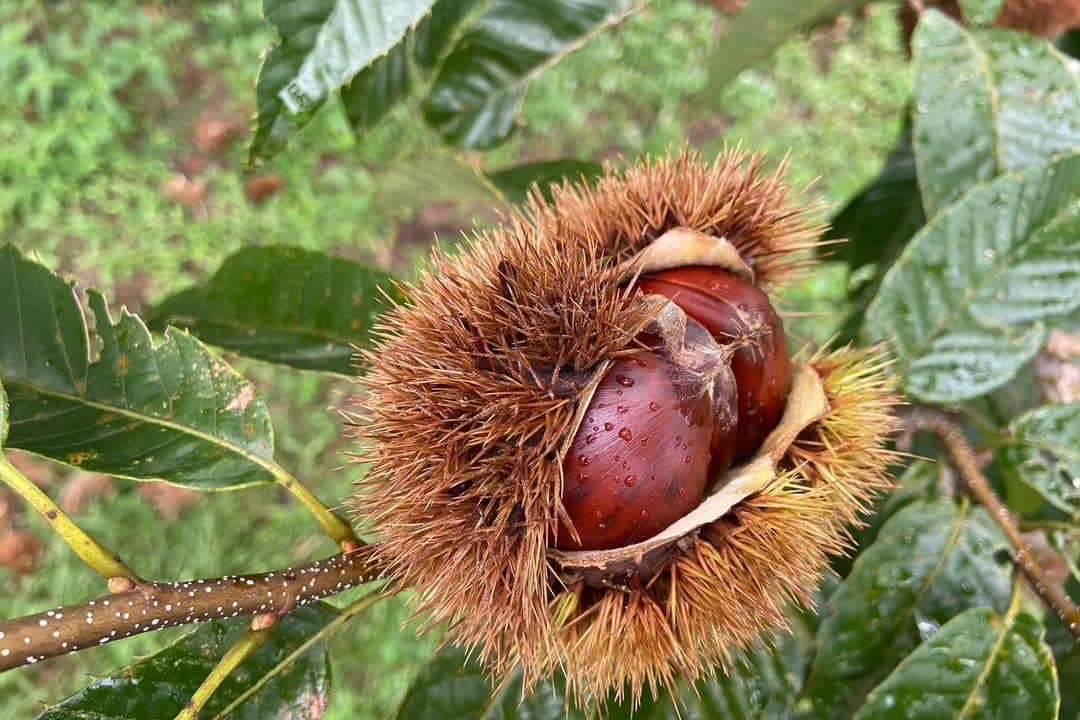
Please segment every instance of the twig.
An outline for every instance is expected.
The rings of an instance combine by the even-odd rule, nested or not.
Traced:
[[[268,640],[273,630],[272,626],[264,629],[250,629],[239,638],[235,642],[221,658],[207,677],[177,715],[175,720],[196,720],[201,710],[224,681],[240,664]]]
[[[953,463],[973,498],[987,509],[995,522],[1005,534],[1015,553],[1014,562],[1035,592],[1049,608],[1055,612],[1076,641],[1080,644],[1080,610],[1060,586],[1050,581],[1035,560],[1035,553],[1022,537],[1014,519],[984,477],[961,426],[952,416],[938,409],[926,407],[916,407],[911,410],[909,417],[916,426],[933,432],[940,437]]]
[[[9,462],[0,451],[0,479],[38,512],[42,517],[79,557],[84,563],[107,579],[116,578],[126,578],[137,579],[137,575],[117,556],[88,534],[54,503],[52,499]]]
[[[308,509],[325,533],[333,539],[344,552],[359,548],[362,544],[349,523],[322,503],[303,483],[275,463],[263,461],[259,463],[306,508]]]
[[[382,577],[384,569],[372,559],[370,544],[361,548],[302,566],[253,575],[237,575],[180,582],[127,582],[114,584],[112,594],[90,601],[0,623],[0,672],[149,631],[212,620],[271,613],[280,616],[298,607]]]

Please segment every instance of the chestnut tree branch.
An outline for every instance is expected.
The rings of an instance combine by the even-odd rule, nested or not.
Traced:
[[[151,582],[130,580],[110,584],[111,594],[90,601],[0,623],[0,672],[149,631],[218,619],[270,614],[281,616],[296,608],[367,582],[383,578],[384,569],[372,557],[372,545],[365,546],[301,566],[257,574],[229,576],[180,582]]]
[[[1050,581],[1035,559],[1034,551],[1023,538],[1012,516],[981,472],[974,453],[964,434],[962,426],[949,414],[939,409],[922,406],[911,409],[909,417],[915,426],[935,433],[941,440],[952,462],[973,498],[988,510],[992,518],[1005,534],[1014,552],[1014,562],[1035,592],[1050,609],[1054,611],[1076,641],[1080,644],[1080,610],[1061,586]]]

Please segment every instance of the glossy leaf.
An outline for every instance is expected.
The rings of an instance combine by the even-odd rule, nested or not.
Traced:
[[[1000,12],[1003,4],[1003,0],[957,0],[966,23],[970,25],[987,25],[993,22]]]
[[[1070,576],[1069,582],[1080,590],[1080,524],[1072,524],[1046,531],[1047,539],[1049,544],[1064,560]]]
[[[576,48],[592,34],[624,17],[634,4],[633,0],[493,0],[448,54],[423,105],[424,118],[450,143],[468,149],[488,148],[507,138],[512,131],[527,84],[538,70],[554,63]]]
[[[206,342],[264,360],[310,370],[353,374],[355,349],[369,345],[373,325],[388,302],[385,295],[401,300],[389,274],[351,261],[293,247],[267,246],[243,249],[229,257],[208,281],[170,296],[150,311],[149,322],[156,331],[168,325],[185,328]]]
[[[757,720],[786,720],[791,717],[794,704],[803,686],[813,653],[814,639],[808,628],[794,621],[790,632],[780,630],[772,633],[767,641],[759,641],[746,651],[740,654],[728,672],[718,669],[716,677],[696,682],[696,693],[684,692],[681,699],[686,705],[683,715],[708,720],[725,720],[738,717],[753,718]],[[671,714],[672,720],[679,716]]]
[[[997,175],[1026,168],[1080,147],[1080,66],[1044,40],[1021,32],[993,29],[969,30],[936,11],[925,12],[913,38],[914,70],[914,147],[924,205],[930,217],[963,195],[966,190]]]
[[[877,537],[886,521],[902,509],[913,503],[941,497],[942,473],[943,466],[937,463],[921,460],[915,460],[897,478],[895,488],[892,493],[879,501],[872,512],[867,518],[864,526],[850,529],[857,548],[868,547]],[[857,556],[842,555],[833,559],[831,566],[842,578],[848,575]]]
[[[1059,699],[1053,658],[1042,636],[1043,626],[1029,615],[1011,610],[1002,617],[989,608],[973,608],[956,616],[904,660],[889,677],[870,694],[866,703],[855,716],[856,720],[993,720],[1011,718],[1030,720],[1055,720],[1058,716]]]
[[[1005,545],[1003,537],[983,510],[944,499],[912,503],[900,510],[883,527],[876,541],[858,556],[850,573],[828,600],[831,613],[817,633],[817,650],[806,686],[804,706],[821,718],[848,717],[861,706],[868,693],[912,650],[957,613],[980,605],[1004,609],[1009,595],[1009,572],[995,561],[994,550]]]
[[[93,683],[39,715],[36,720],[119,720],[171,718],[177,714],[229,647],[249,626],[248,620],[215,621],[202,625],[173,644],[158,652]],[[320,639],[293,656],[310,638],[334,618],[337,613],[320,604],[297,609],[279,620],[267,642],[242,663],[222,684],[203,711],[201,717],[211,717],[262,680],[266,682],[228,717],[232,720],[262,720],[302,718],[319,718],[329,703],[330,671],[325,640]]]
[[[998,452],[998,465],[1009,478],[1034,491],[1046,504],[1067,515],[1074,521],[1080,521],[1080,403],[1041,406],[1016,419],[1011,425],[1009,443]]]
[[[114,325],[102,295],[91,291],[88,295],[96,332],[93,342],[102,346],[96,358],[91,355],[91,338],[72,284],[22,256],[13,245],[0,247],[0,297],[13,299],[13,311],[0,314],[0,374],[10,398],[9,445],[96,472],[140,479],[166,478],[171,482],[205,490],[229,489],[268,480],[275,445],[268,411],[250,384],[191,335],[173,329],[155,341],[140,318],[123,310]]]
[[[427,73],[437,68],[451,49],[462,32],[462,26],[467,24],[471,14],[478,6],[483,7],[479,0],[436,0],[428,17],[423,20],[414,32],[414,57],[418,67]]]
[[[549,682],[542,682],[528,698],[521,699],[521,673],[517,672],[496,690],[477,663],[467,658],[465,652],[456,646],[448,646],[433,656],[417,675],[393,717],[397,720],[429,720],[434,717],[443,720],[486,720],[526,718],[533,720],[576,720],[585,716],[573,709],[568,713],[564,706],[564,698]]]
[[[341,99],[351,127],[358,135],[376,126],[397,104],[409,95],[415,84],[427,80],[432,70],[438,66],[465,19],[478,0],[436,0],[427,16],[385,55],[377,59],[353,77],[341,90]]]
[[[341,99],[348,121],[354,132],[360,134],[374,127],[403,99],[410,93],[413,81],[406,42],[400,42],[385,55],[377,59],[354,77],[341,90]]]
[[[715,48],[705,60],[709,78],[704,97],[713,97],[730,81],[746,68],[769,57],[794,33],[830,19],[843,12],[864,5],[866,0],[806,0],[800,3],[789,0],[754,0],[747,3],[739,13],[727,21]]]
[[[542,195],[550,201],[552,185],[558,185],[565,181],[573,183],[585,182],[590,183],[600,176],[602,168],[599,164],[587,161],[572,159],[565,159],[524,164],[488,173],[489,180],[504,194],[507,201],[517,204],[523,203],[526,199],[529,191],[534,185],[538,187]]]
[[[1039,321],[1066,315],[1080,306],[1080,155],[1072,154],[1014,175],[1004,176],[972,190],[966,197],[932,219],[913,239],[885,277],[867,312],[866,333],[873,339],[890,339],[898,355],[907,393],[927,402],[951,402],[977,397],[1005,384],[1039,349],[1045,334]]]
[[[250,149],[250,157],[269,157],[282,149],[292,135],[307,123],[324,101],[363,70],[391,51],[429,11],[435,0],[396,0],[392,2],[371,2],[367,0],[264,0],[264,14],[280,35],[280,41],[267,55],[260,73],[256,91],[258,110],[256,131]]]
[[[1058,716],[1059,720],[1075,720],[1080,717],[1080,683],[1074,681],[1073,678],[1080,678],[1080,645],[1062,623],[1056,622],[1052,615],[1047,615],[1045,640],[1052,650],[1059,680],[1059,690],[1061,698],[1061,706]],[[1075,598],[1080,590],[1080,581],[1074,580],[1065,588],[1071,597]]]

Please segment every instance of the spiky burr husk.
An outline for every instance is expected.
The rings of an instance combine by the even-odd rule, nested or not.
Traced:
[[[768,173],[761,158],[733,150],[707,165],[691,152],[607,172],[593,188],[563,186],[548,204],[538,196],[499,227],[476,237],[456,256],[436,251],[430,268],[402,290],[409,301],[388,313],[379,329],[380,343],[364,357],[371,369],[361,382],[361,460],[371,465],[354,498],[355,513],[380,536],[376,551],[400,583],[416,588],[417,608],[433,624],[449,622],[453,640],[472,647],[496,675],[521,662],[527,683],[561,669],[577,697],[602,697],[611,689],[670,686],[677,673],[701,676],[767,627],[783,623],[783,607],[791,600],[807,602],[830,554],[844,549],[844,522],[855,520],[867,499],[884,484],[881,446],[892,425],[886,409],[893,402],[876,358],[856,351],[813,357],[807,370],[822,393],[821,412],[806,416],[771,453],[736,470],[754,481],[716,517],[643,554],[629,573],[620,559],[619,572],[574,570],[573,563],[592,556],[554,551],[549,546],[562,514],[562,460],[594,385],[610,360],[635,351],[635,336],[656,317],[656,303],[643,302],[625,283],[627,263],[672,228],[688,228],[731,243],[761,285],[776,286],[806,265],[806,249],[821,232],[812,208],[784,184],[782,169]]]

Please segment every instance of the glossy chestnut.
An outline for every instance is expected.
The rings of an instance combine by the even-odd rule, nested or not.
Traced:
[[[731,364],[738,390],[738,424],[733,448],[729,449],[722,438],[714,441],[713,471],[751,454],[777,423],[783,412],[790,386],[791,366],[783,324],[765,292],[733,272],[715,267],[689,266],[655,272],[641,278],[637,287],[644,293],[662,295],[672,300],[690,317],[701,323],[720,344],[738,344]]]
[[[561,522],[553,545],[561,550],[594,550],[620,547],[652,537],[701,503],[707,485],[713,417],[711,395],[698,384],[687,382],[684,371],[654,352],[642,352],[616,360],[601,380],[564,459],[562,503],[575,529],[577,537]]]

